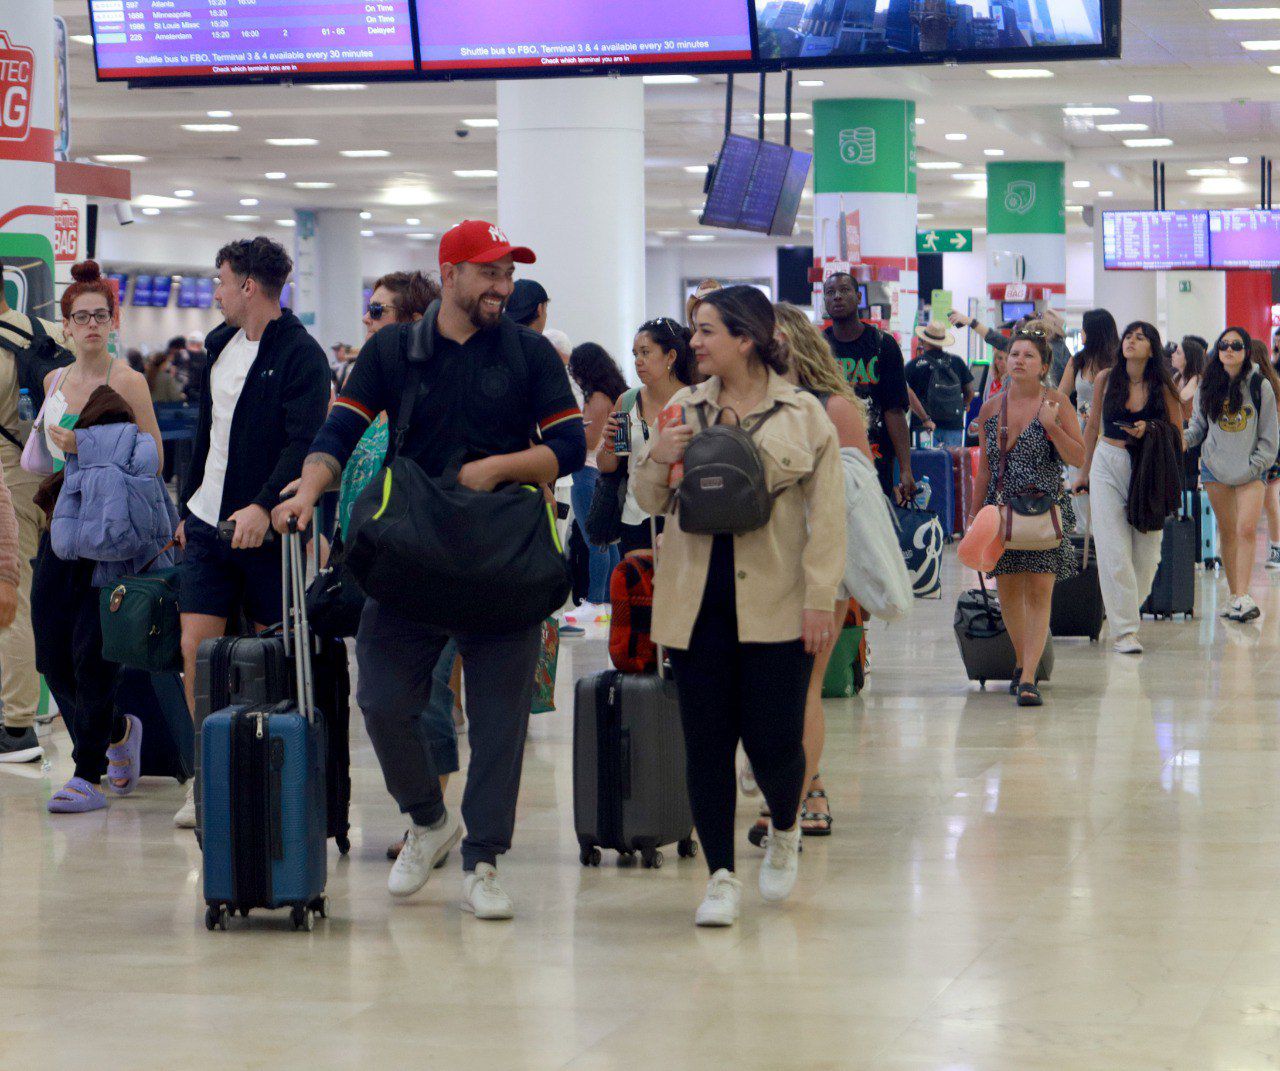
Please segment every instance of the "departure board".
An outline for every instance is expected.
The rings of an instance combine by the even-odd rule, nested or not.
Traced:
[[[1210,210],[1211,261],[1214,268],[1268,270],[1280,267],[1280,210],[1232,209],[1234,210]]]
[[[89,0],[99,80],[177,80],[196,79],[226,81],[333,75],[356,75],[415,71],[415,59],[409,0]]]
[[[1210,267],[1209,242],[1209,212],[1199,210],[1180,210],[1176,211],[1107,211],[1103,213],[1103,260],[1105,270],[1183,270],[1206,269]]]

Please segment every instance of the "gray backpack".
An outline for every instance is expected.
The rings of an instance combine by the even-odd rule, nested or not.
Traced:
[[[702,406],[696,410],[703,429],[689,441],[684,458],[684,475],[675,493],[680,529],[688,533],[741,535],[760,529],[768,523],[775,497],[768,490],[764,466],[754,439],[761,426],[779,411],[782,403],[775,403],[773,407],[745,425],[733,414],[738,423],[730,425],[720,423],[728,409],[721,410],[714,425],[708,425]]]

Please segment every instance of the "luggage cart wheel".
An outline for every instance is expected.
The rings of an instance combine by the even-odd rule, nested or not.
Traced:
[[[679,858],[693,858],[697,856],[699,848],[698,843],[691,838],[679,841],[677,847]]]
[[[644,868],[655,869],[661,868],[664,858],[663,854],[659,849],[654,851],[645,853],[642,857],[642,863]]]

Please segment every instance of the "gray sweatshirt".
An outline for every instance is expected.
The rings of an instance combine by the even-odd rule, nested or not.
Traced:
[[[1244,384],[1244,402],[1241,412],[1234,414],[1224,413],[1210,426],[1202,411],[1200,391],[1196,392],[1192,418],[1185,435],[1187,449],[1202,444],[1201,463],[1217,481],[1230,486],[1238,486],[1262,479],[1269,467],[1277,461],[1277,451],[1280,446],[1280,418],[1277,413],[1277,401],[1270,382],[1256,371],[1251,374],[1260,381],[1261,412],[1256,412],[1253,402],[1253,389],[1249,383]]]

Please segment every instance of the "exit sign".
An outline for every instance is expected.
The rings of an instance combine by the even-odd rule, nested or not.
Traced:
[[[1190,280],[1179,280],[1179,293],[1192,293],[1192,284]]]
[[[917,253],[971,252],[973,248],[973,233],[971,229],[960,230],[952,229],[934,229],[917,232]]]

